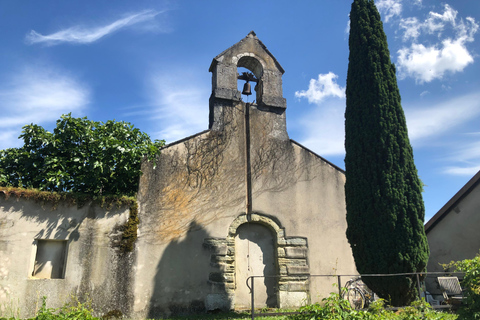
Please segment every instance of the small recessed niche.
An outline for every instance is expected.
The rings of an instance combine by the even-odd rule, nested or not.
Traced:
[[[44,240],[38,239],[36,242],[36,253],[34,266],[32,274],[33,277],[39,279],[63,279],[65,275],[66,256],[67,246],[67,240]]]

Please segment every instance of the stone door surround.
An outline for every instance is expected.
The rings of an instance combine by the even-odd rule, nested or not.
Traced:
[[[309,284],[308,245],[306,237],[286,237],[284,229],[273,219],[266,215],[258,213],[248,214],[240,214],[231,224],[228,230],[228,234],[226,238],[208,238],[204,239],[204,248],[210,250],[211,254],[211,266],[217,270],[210,273],[208,281],[212,286],[213,292],[207,298],[206,305],[208,309],[234,309],[235,279],[235,237],[239,226],[246,223],[257,223],[269,227],[273,232],[276,243],[276,257],[279,274],[278,283],[278,295],[277,299],[280,308],[288,307],[294,304],[298,306],[298,300],[308,301]]]

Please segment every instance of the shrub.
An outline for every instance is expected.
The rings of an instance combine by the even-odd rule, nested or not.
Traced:
[[[453,269],[458,272],[465,272],[462,284],[466,291],[466,302],[459,311],[459,319],[466,319],[471,320],[476,319],[480,319],[480,254],[477,254],[474,258],[455,262],[453,261],[446,265],[443,265],[445,269]]]
[[[45,295],[42,299],[42,305],[34,318],[29,319],[32,320],[95,320],[100,320],[92,315],[93,311],[91,307],[90,302],[83,303],[79,302],[77,298],[74,298],[72,303],[67,303],[62,307],[58,309],[52,308],[47,308]]]
[[[457,319],[457,315],[441,312],[437,312],[423,299],[419,301],[414,301],[411,306],[400,309],[396,312],[385,309],[385,300],[381,299],[372,303],[368,310],[356,310],[352,309],[348,301],[340,298],[338,294],[332,293],[329,298],[323,299],[323,305],[319,304],[308,305],[299,309],[302,314],[291,316],[290,319],[295,320],[312,320],[316,319],[329,320],[453,320]]]

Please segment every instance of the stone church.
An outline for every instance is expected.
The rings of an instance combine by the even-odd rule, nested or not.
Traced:
[[[17,292],[31,298],[44,294],[53,302],[61,302],[69,294],[89,293],[101,310],[121,309],[123,313],[136,318],[156,318],[175,313],[250,308],[250,282],[246,283],[248,276],[263,276],[254,279],[255,307],[293,307],[320,300],[336,289],[331,285],[337,282],[336,277],[315,278],[311,275],[356,274],[355,264],[345,234],[347,228],[344,190],[345,176],[341,169],[289,138],[286,128],[286,101],[282,92],[283,68],[253,31],[243,39],[214,58],[209,70],[212,74],[212,90],[209,102],[209,129],[166,146],[154,164],[143,162],[137,201],[139,222],[135,251],[120,258],[112,246],[114,227],[129,216],[125,211],[103,212],[99,208],[71,209],[61,206],[53,213],[25,200],[0,199],[0,251],[10,262],[0,261],[0,293],[5,297]],[[49,262],[60,276],[40,278],[34,269],[39,259],[49,260],[48,254],[39,255],[38,249],[61,252],[57,261]],[[239,78],[238,67],[250,71],[240,76],[255,88],[254,102],[247,104],[238,88]],[[18,252],[26,257],[19,261]],[[20,303],[28,304],[25,297]]]

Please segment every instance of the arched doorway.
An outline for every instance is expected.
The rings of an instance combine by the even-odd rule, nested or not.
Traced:
[[[275,236],[269,228],[261,224],[255,223],[245,223],[237,228],[237,232],[235,238],[235,304],[236,308],[243,308],[250,307],[251,300],[250,295],[250,291],[246,285],[247,278],[251,276],[274,276],[278,275],[278,267],[276,261],[276,241]],[[278,278],[255,278],[255,307],[277,307],[277,286]]]
[[[227,238],[204,238],[204,248],[211,251],[211,265],[214,269],[209,275],[208,281],[211,285],[212,291],[206,298],[206,304],[207,310],[224,309],[239,309],[250,308],[250,292],[245,282],[248,277],[248,262],[253,267],[252,260],[257,260],[258,268],[251,268],[253,271],[252,275],[266,275],[271,274],[279,276],[266,281],[260,278],[255,281],[255,297],[256,307],[275,306],[282,308],[297,307],[308,301],[309,293],[308,275],[309,275],[307,238],[301,237],[286,237],[284,229],[276,218],[258,213],[253,213],[249,215],[241,214],[229,225]],[[260,290],[264,292],[262,300],[260,300],[261,295]],[[249,255],[250,261],[245,258]],[[241,275],[237,276],[240,271]]]

